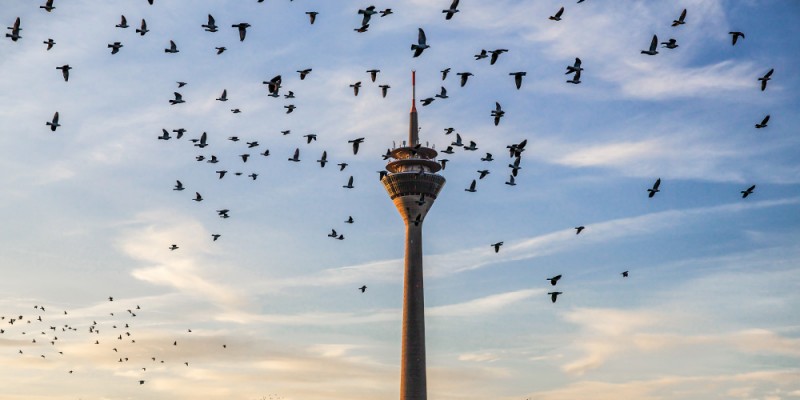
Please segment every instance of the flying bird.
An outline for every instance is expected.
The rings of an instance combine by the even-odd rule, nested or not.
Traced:
[[[173,189],[173,190],[178,191],[182,191],[185,189],[181,181],[180,180],[176,180],[176,183],[174,188]]]
[[[463,87],[464,87],[467,82],[469,77],[472,76],[473,76],[473,74],[469,72],[462,72],[456,74],[460,76],[460,86]]]
[[[216,54],[219,55],[223,53],[223,52],[227,50],[227,48],[223,46],[224,47],[215,47],[216,51],[217,49]]]
[[[204,24],[200,26],[206,29],[203,30],[210,32],[217,32],[218,28],[219,27],[215,24],[215,20],[214,17],[210,14],[208,14],[208,20],[207,24]]]
[[[121,15],[121,19],[120,23],[116,25],[116,27],[121,28],[128,28],[129,26],[127,23],[126,17],[123,15]]]
[[[584,226],[579,226],[574,228],[576,231],[576,235],[580,234],[585,228]]]
[[[427,43],[425,33],[422,28],[418,28],[418,44],[411,44],[411,50],[414,50],[414,54],[413,57],[417,57],[422,54],[424,50],[430,47]]]
[[[654,197],[655,194],[660,191],[659,188],[662,179],[658,178],[653,185],[652,188],[646,190],[649,192],[648,198],[649,197],[650,198]]]
[[[381,71],[378,69],[371,69],[366,71],[366,72],[370,74],[371,81],[374,82],[376,81],[377,74]]]
[[[197,143],[196,143],[193,145],[202,148],[206,147],[208,145],[207,142],[207,133],[205,132],[203,132]]]
[[[357,289],[361,291],[363,294],[366,291],[367,287],[366,285],[361,286],[363,287],[357,288]]]
[[[482,59],[490,57],[488,55],[488,54],[487,50],[483,49],[482,49],[479,54],[475,54],[474,57],[476,61]]]
[[[561,7],[553,16],[547,17],[551,20],[557,21],[561,21],[561,17],[564,11],[564,7]]]
[[[383,98],[385,98],[387,94],[388,90],[391,87],[388,85],[379,85],[379,86],[381,89],[381,93]]]
[[[378,13],[378,11],[375,11],[375,5],[371,5],[365,9],[359,9],[357,13],[363,15],[362,21],[361,23],[362,27],[368,25],[369,22],[371,18],[371,16]]]
[[[494,247],[495,253],[498,253],[500,248],[504,243],[504,242],[500,241],[502,242],[498,242],[491,245],[491,247]]]
[[[741,194],[742,192],[742,198],[746,198],[751,194],[753,193],[756,186],[757,185],[753,185],[751,186],[745,190],[740,192]]]
[[[299,76],[301,80],[304,80],[309,73],[311,73],[312,69],[310,68],[308,68],[306,69],[295,71],[299,73]]]
[[[559,274],[553,277],[549,278],[546,279],[551,282],[549,283],[554,287],[561,278],[563,276]]]
[[[504,53],[509,51],[506,49],[496,49],[489,52],[492,54],[490,60],[490,65],[494,65],[498,58],[500,54]]]
[[[766,115],[762,121],[760,122],[762,123],[755,124],[755,128],[759,129],[767,127],[768,122],[770,118],[770,115]]]
[[[444,99],[448,98],[447,92],[446,88],[442,86],[440,90],[440,93],[435,95],[434,97]]]
[[[300,161],[299,156],[299,148],[296,148],[296,149],[292,157],[288,159],[289,161],[298,162]]]
[[[518,91],[521,87],[522,81],[522,76],[526,76],[526,72],[519,71],[521,72],[514,72],[508,74],[514,77],[515,84]]]
[[[481,157],[481,161],[485,161],[490,162],[494,160],[492,154],[490,153],[486,153],[486,156],[482,158]]]
[[[445,10],[442,10],[442,13],[445,13],[445,20],[449,20],[453,17],[455,13],[461,11],[457,9],[459,2],[459,0],[453,0],[449,8]]]
[[[46,44],[47,46],[46,50],[48,51],[57,43],[51,38],[50,37],[47,41],[43,41],[43,44]]]
[[[346,188],[350,189],[354,188],[353,184],[353,180],[354,180],[353,176],[351,175],[349,179],[347,184],[342,186],[344,187],[342,188]]]
[[[442,73],[442,80],[445,80],[447,76],[451,70],[452,69],[448,67],[443,70],[439,71]]]
[[[626,271],[621,272],[621,276],[624,278],[627,278],[629,275],[629,271],[626,270]]]
[[[655,55],[658,54],[657,48],[658,42],[657,35],[654,35],[651,41],[650,45],[649,50],[643,50],[642,49],[641,54],[651,55]]]
[[[147,29],[147,25],[145,19],[142,19],[141,21],[140,28],[136,29],[135,32],[140,34],[140,36],[144,36],[149,30]]]
[[[575,60],[574,64],[572,66],[568,66],[566,67],[567,71],[565,74],[569,74],[578,72],[578,73],[584,69],[581,66],[582,63],[580,59],[576,57]]]
[[[111,54],[116,54],[120,51],[118,50],[124,46],[120,43],[122,42],[114,42],[110,44],[109,43],[107,47],[112,49]]]
[[[773,75],[774,69],[770,69],[763,77],[758,78],[759,81],[761,81],[761,91],[763,91],[766,89],[767,83],[771,78],[772,73]]]
[[[293,112],[296,107],[295,105],[291,104],[287,105],[286,105],[283,107],[287,109],[286,114],[289,114]]]
[[[465,189],[465,191],[472,192],[476,192],[476,181],[477,180],[473,179],[469,187],[470,188]]]
[[[215,100],[219,101],[223,101],[222,102],[229,100],[227,98],[227,91],[228,90],[224,89],[220,97]]]
[[[387,8],[379,12],[381,13],[380,17],[385,17],[385,16],[393,14],[393,12],[391,8]]]
[[[517,156],[514,161],[513,164],[509,164],[508,167],[512,169],[512,176],[516,177],[518,174],[518,170],[521,169],[520,164],[521,160],[521,156]]]
[[[59,113],[55,111],[54,117],[53,115],[52,121],[46,122],[46,126],[50,126],[51,131],[55,132],[57,128],[57,127],[61,126],[59,123]]]
[[[513,175],[509,175],[509,181],[507,181],[504,183],[511,186],[515,186],[516,185],[515,180],[515,176]]]
[[[359,145],[364,142],[365,138],[361,137],[363,138],[359,138],[352,140],[348,140],[348,143],[352,143],[353,153],[355,155],[358,153]]]
[[[175,43],[173,40],[170,40],[170,46],[168,49],[164,49],[165,53],[169,53],[174,54],[178,52],[179,52]]]
[[[343,222],[351,224],[354,223],[354,220],[352,216],[349,216],[347,220]]]
[[[312,25],[314,24],[316,17],[319,13],[314,11],[309,11],[311,12],[305,12],[305,14],[309,15],[310,23]]]
[[[558,295],[562,294],[562,292],[549,292],[546,294],[550,295],[550,296],[552,303],[555,303],[557,299]]]
[[[361,81],[359,81],[354,84],[350,84],[349,86],[353,88],[354,94],[354,96],[358,96],[359,89],[361,86]]]
[[[238,28],[238,30],[240,41],[244,41],[246,34],[246,29],[251,26],[249,23],[243,23],[245,22],[237,24],[231,25],[233,26],[231,27]]]
[[[47,0],[44,6],[39,6],[39,8],[43,9],[48,12],[50,12],[56,8],[56,7],[53,6],[54,0]]]
[[[8,33],[4,36],[11,38],[11,40],[15,42],[19,39],[22,38],[19,34],[19,32],[23,29],[19,26],[21,21],[19,17],[17,17],[14,24],[10,27],[6,28],[10,30],[11,30],[11,34]]]
[[[436,98],[424,98],[426,99],[421,99],[420,101],[422,105],[422,106],[426,106],[432,103],[435,99]]]
[[[60,67],[56,67],[56,69],[58,69],[62,71],[62,75],[64,79],[65,82],[67,82],[69,78],[69,70],[73,68],[66,64]]]
[[[166,129],[162,129],[162,135],[158,136],[157,139],[162,140],[167,140],[171,139],[171,137]]]
[[[175,98],[171,100],[169,100],[170,104],[173,105],[183,103],[186,101],[182,99],[182,95],[180,93],[176,92],[174,92],[174,96]]]
[[[673,49],[679,47],[679,45],[677,45],[676,39],[672,38],[671,38],[666,42],[661,42],[663,48],[664,47],[669,49]]]
[[[678,19],[673,21],[671,26],[674,27],[685,24],[685,20],[687,11],[686,9],[683,9]]]
[[[485,169],[483,170],[478,170],[477,172],[480,174],[478,179],[483,179],[486,175],[490,174],[490,171]]]
[[[732,35],[732,45],[734,45],[735,46],[739,37],[740,37],[743,39],[745,39],[745,34],[741,32],[733,31],[735,32],[730,32],[728,33]]]
[[[203,200],[203,199],[199,192],[196,192],[196,195],[194,199],[192,200],[199,202]]]
[[[500,119],[504,116],[505,112],[506,111],[503,111],[499,102],[496,102],[496,109],[491,111],[491,116],[494,117],[494,126],[498,126]]]

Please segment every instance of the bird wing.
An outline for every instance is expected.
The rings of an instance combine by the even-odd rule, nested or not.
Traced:
[[[418,28],[418,43],[421,45],[425,45],[426,43],[426,36],[422,28]]]
[[[55,112],[52,122],[54,124],[58,124],[59,118],[59,113],[57,112]]]
[[[659,188],[661,181],[661,180],[659,177],[654,184],[652,189],[655,190],[657,190]]]
[[[656,50],[658,42],[657,35],[654,35],[651,42],[650,47],[650,52],[654,52]]]
[[[557,12],[555,15],[556,18],[560,18],[564,11],[564,7],[561,7]]]

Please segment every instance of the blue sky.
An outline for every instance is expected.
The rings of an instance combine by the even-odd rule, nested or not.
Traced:
[[[0,341],[1,386],[7,399],[61,399],[190,398],[379,399],[398,396],[404,226],[378,179],[386,149],[407,138],[411,70],[417,70],[417,98],[431,97],[446,86],[449,97],[418,108],[422,139],[441,151],[455,139],[448,127],[478,144],[475,153],[456,148],[442,174],[448,181],[426,221],[424,235],[429,396],[442,399],[790,399],[800,397],[800,266],[800,163],[798,75],[800,5],[790,1],[563,2],[463,1],[450,22],[441,13],[451,1],[413,0],[383,3],[291,1],[111,1],[57,0],[51,14],[31,2],[8,2],[0,12],[3,27],[21,17],[21,40],[0,39],[0,153],[1,261]],[[506,146],[527,139],[516,187],[505,185],[509,172]],[[385,17],[373,16],[368,32],[358,34],[359,9],[372,5],[395,12]],[[262,82],[279,74],[296,99],[270,98]],[[654,33],[662,42],[674,37],[680,47],[643,56]],[[570,85],[564,72],[577,56],[583,61],[582,84]],[[557,304],[550,303],[546,278],[562,273]],[[418,27],[424,29],[431,47],[412,59]],[[509,49],[493,65],[472,55],[497,48]],[[463,191],[484,167],[491,171],[473,194]],[[157,140],[162,130],[187,129],[183,139]],[[497,127],[489,114],[497,101],[507,113]],[[203,32],[208,13],[215,17],[220,32]],[[208,134],[209,146],[200,150],[187,140]],[[54,133],[45,124],[58,110],[61,126]],[[251,23],[243,43],[232,24]],[[508,73],[527,71],[519,91]],[[645,192],[660,177],[662,190],[652,199]],[[757,77],[776,70],[763,93]],[[357,156],[346,141],[366,137]],[[732,47],[729,31],[743,31],[747,36]],[[151,31],[142,37],[134,32],[143,17]],[[195,161],[197,155],[218,156],[218,165]],[[686,7],[686,25],[669,27]],[[125,46],[114,56],[106,46],[117,40]],[[73,66],[68,83],[55,67]],[[460,88],[456,72],[475,74]],[[325,150],[330,162],[324,169],[315,162]],[[341,242],[326,236],[332,228],[346,236]],[[755,183],[755,193],[743,200],[740,192]],[[563,5],[563,21],[547,20]],[[177,90],[187,103],[169,105]],[[299,147],[301,163],[285,161]],[[220,208],[231,209],[229,220],[216,216]],[[163,53],[173,39],[180,53]],[[314,69],[302,82],[295,70]],[[381,69],[374,84],[365,70]],[[49,52],[41,42],[50,38],[57,42]],[[176,179],[184,183],[186,191],[172,191]],[[312,26],[305,11],[320,12]],[[125,14],[130,28],[115,28]],[[768,128],[753,128],[768,114]],[[355,189],[341,188],[352,174]],[[226,88],[229,102],[215,101]],[[358,97],[349,85],[362,81]],[[384,99],[379,84],[392,86]],[[505,242],[497,254],[490,244]],[[443,82],[439,70],[452,69]],[[489,151],[494,162],[479,161]]]

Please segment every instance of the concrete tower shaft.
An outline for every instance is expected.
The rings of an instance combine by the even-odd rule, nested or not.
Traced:
[[[422,146],[419,142],[418,135],[419,129],[414,94],[412,94],[412,104],[410,116],[408,145],[391,150],[391,156],[394,160],[389,162],[386,167],[388,173],[382,180],[383,184],[403,219],[406,228],[404,274],[400,400],[427,400],[425,345],[424,302],[422,243],[422,227],[424,219],[445,183],[445,179],[436,173],[442,168],[435,160],[437,153],[434,149]],[[415,75],[412,71],[412,88],[415,88]]]

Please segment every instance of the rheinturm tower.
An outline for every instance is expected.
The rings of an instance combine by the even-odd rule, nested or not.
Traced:
[[[386,166],[388,173],[383,177],[382,182],[405,223],[405,248],[402,335],[400,400],[423,400],[427,399],[423,275],[422,228],[425,217],[445,183],[445,179],[436,173],[442,168],[435,160],[437,153],[434,149],[423,146],[419,140],[418,118],[415,103],[415,74],[412,70],[412,100],[408,139],[407,143],[390,151],[392,160]]]

